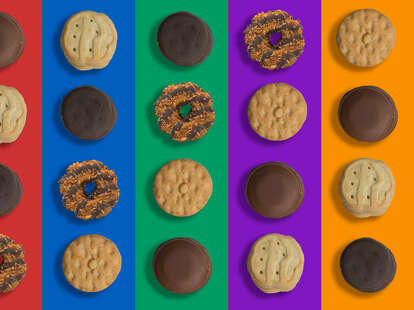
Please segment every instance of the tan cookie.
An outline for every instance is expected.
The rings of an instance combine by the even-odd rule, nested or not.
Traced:
[[[85,292],[98,292],[103,290],[110,286],[116,279],[121,269],[122,261],[120,253],[116,245],[110,240],[100,235],[94,234],[81,236],[76,239],[68,246],[63,255],[62,266],[64,274],[68,282],[74,287]]]
[[[303,271],[304,263],[304,256],[300,246],[293,237],[283,235],[274,233],[263,236],[256,241],[251,248],[248,259],[247,266],[251,277],[256,286],[265,293],[271,293],[284,292],[293,290],[300,279]]]
[[[177,159],[169,162],[161,168],[155,177],[153,188],[155,199],[159,206],[166,212],[172,215],[180,217],[190,216],[200,211],[207,203],[212,193],[212,180],[207,169],[198,163],[190,159]]]
[[[392,173],[390,169],[384,162],[377,160],[364,158],[353,161],[346,167],[342,175],[339,186],[339,193],[346,208],[355,216],[361,218],[373,216],[380,216],[387,210],[390,205],[394,195],[395,187],[395,181]]]
[[[384,14],[372,9],[361,9],[353,12],[346,17],[341,23],[338,28],[336,37],[339,50],[345,59],[352,64],[363,67],[371,67],[379,64],[387,58],[391,51],[395,43],[396,37],[395,30],[390,20]]]
[[[82,11],[69,18],[66,22],[60,39],[61,47],[65,56],[70,64],[79,70],[83,70],[100,69],[106,67],[112,58],[115,52],[117,43],[117,31],[111,19],[106,14],[89,11]]]
[[[296,88],[284,83],[272,83],[264,86],[257,90],[250,100],[248,111],[248,116],[251,126],[256,133],[267,140],[276,141],[280,141],[288,139],[295,135],[301,128],[305,121],[307,116],[307,105],[303,96]]]
[[[18,138],[22,131],[24,127],[26,120],[27,112],[27,108],[23,96],[15,88],[2,85],[0,85],[0,143],[9,143],[13,142]]]

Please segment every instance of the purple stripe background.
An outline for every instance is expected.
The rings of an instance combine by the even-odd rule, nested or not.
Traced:
[[[261,0],[247,1],[229,0],[229,7],[229,303],[230,309],[256,309],[261,306],[277,306],[295,309],[302,307],[309,309],[321,309],[321,303],[321,12],[320,1],[289,1]],[[296,63],[290,68],[273,72],[260,68],[259,64],[249,59],[243,39],[243,30],[250,23],[250,19],[258,12],[278,9],[284,10],[300,21],[303,25],[306,45],[304,52]],[[246,262],[250,247],[257,238],[265,234],[274,232],[291,235],[300,243],[305,255],[305,265],[302,277],[296,288],[292,292],[267,295],[258,290],[252,282],[247,271]],[[283,142],[270,142],[259,137],[250,127],[247,117],[247,109],[250,98],[259,87],[271,82],[285,82],[297,88],[304,96],[308,105],[308,117],[300,132],[292,138]],[[255,213],[246,202],[244,195],[244,184],[249,171],[257,165],[268,161],[282,161],[294,167],[302,177],[305,187],[305,199],[298,211],[289,217],[278,220],[267,219]]]

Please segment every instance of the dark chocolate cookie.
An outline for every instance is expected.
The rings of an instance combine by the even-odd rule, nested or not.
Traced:
[[[163,242],[157,249],[154,254],[153,261],[153,269],[155,276],[161,285],[166,289],[172,292],[180,294],[186,294],[194,292],[202,288],[209,280],[212,270],[212,264],[208,252],[200,243],[193,239],[189,238],[176,238]]]
[[[66,95],[61,106],[61,118],[66,129],[79,138],[86,140],[98,140],[106,136],[113,128],[116,122],[117,116],[117,110],[111,98],[102,91],[92,86],[82,86],[74,89]]]
[[[0,216],[7,214],[14,210],[19,203],[21,199],[22,195],[22,185],[18,176],[18,175],[9,168],[1,164],[0,165]]]
[[[304,188],[301,177],[293,168],[286,164],[279,162],[269,162],[258,166],[251,171],[246,181],[245,192],[247,200],[251,207],[262,216],[270,218],[280,218],[285,217],[295,212],[300,206],[304,197]]]
[[[373,86],[363,86],[351,90],[345,94],[341,100],[338,113],[340,122],[344,130],[353,138],[359,141],[372,142],[381,140],[388,136],[394,129],[397,123],[398,115],[394,102],[390,95],[380,88]]]
[[[340,266],[344,279],[352,286],[358,290],[364,292],[376,292],[381,290],[388,286],[395,276],[396,270],[396,263],[392,252],[383,244],[371,238],[361,238],[350,243],[344,250],[340,259]]]
[[[25,38],[22,29],[16,20],[11,16],[4,12],[0,12],[0,68],[5,67],[13,63],[20,57],[23,52],[25,45]]]
[[[211,30],[207,24],[197,16],[187,12],[178,12],[167,17],[159,26],[157,37],[158,45],[163,55],[168,59],[178,65],[183,66],[193,66],[200,63],[209,55],[213,45],[213,36]]]

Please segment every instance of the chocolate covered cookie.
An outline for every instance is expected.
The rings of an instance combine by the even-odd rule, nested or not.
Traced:
[[[245,187],[245,194],[248,202],[253,209],[264,217],[273,218],[280,218],[285,217],[295,212],[300,206],[304,197],[304,188],[301,177],[293,168],[288,165],[281,162],[269,162],[258,166],[251,171],[247,179]]]
[[[182,66],[193,66],[200,63],[209,55],[213,45],[213,36],[210,27],[202,20],[198,17],[188,12],[178,12],[167,17],[160,25],[158,30],[157,39],[160,50],[165,57],[176,64]]]
[[[4,165],[0,164],[0,216],[7,214],[14,210],[20,202],[22,195],[22,185],[18,176],[18,175],[9,168]]]
[[[102,91],[92,86],[81,86],[68,93],[64,99],[61,106],[61,118],[66,129],[74,135],[81,139],[88,140],[98,140],[106,136],[113,128],[117,119],[117,110],[111,98]]]
[[[17,21],[11,16],[4,12],[0,12],[0,68],[5,67],[13,63],[20,57],[23,52],[25,45],[25,38],[22,29]]]
[[[340,102],[338,114],[340,123],[345,132],[353,138],[359,141],[369,142],[373,142],[381,140],[387,137],[394,129],[397,123],[398,115],[394,102],[390,95],[380,88],[373,86],[362,86],[351,90],[344,95]]]

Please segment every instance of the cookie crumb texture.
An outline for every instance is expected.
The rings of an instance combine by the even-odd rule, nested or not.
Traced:
[[[387,58],[395,44],[396,39],[396,35],[394,27],[390,20],[384,14],[372,9],[361,9],[353,12],[346,17],[338,27],[337,36],[337,43],[339,50],[343,56],[349,63],[363,67],[370,67],[375,66],[381,63]]]
[[[0,234],[0,292],[5,293],[9,292],[13,290],[17,287],[24,277],[26,273],[27,267],[24,257],[25,253],[21,246],[21,245],[15,243],[15,241],[10,238],[6,235]]]
[[[302,53],[305,45],[302,26],[299,20],[295,20],[287,13],[280,10],[259,13],[252,18],[251,23],[244,31],[245,36],[244,41],[249,46],[247,50],[250,58],[260,63],[261,67],[271,70],[285,68],[293,65]],[[281,37],[274,45],[271,41],[271,36],[276,33],[280,33]]]
[[[65,208],[73,212],[76,217],[86,220],[103,217],[109,214],[118,201],[120,194],[117,182],[117,177],[114,171],[109,169],[102,163],[96,160],[88,160],[90,161],[77,162],[68,167],[65,175],[59,180],[60,190],[62,197],[62,201]],[[84,188],[89,184],[95,184],[95,188],[88,194]]]
[[[75,288],[85,292],[99,292],[109,287],[116,279],[121,269],[122,262],[121,255],[116,245],[110,240],[100,235],[93,234],[91,235],[83,235],[73,241],[67,248],[64,253],[62,264],[64,274],[68,282]]]
[[[214,123],[215,117],[215,113],[213,107],[213,100],[209,93],[206,92],[194,83],[189,82],[175,85],[171,85],[167,87],[162,91],[162,95],[155,103],[155,114],[158,118],[158,124],[161,131],[170,135],[171,139],[180,142],[192,141],[197,140],[203,137]],[[191,110],[186,115],[182,115],[180,111],[183,106],[190,106]]]

